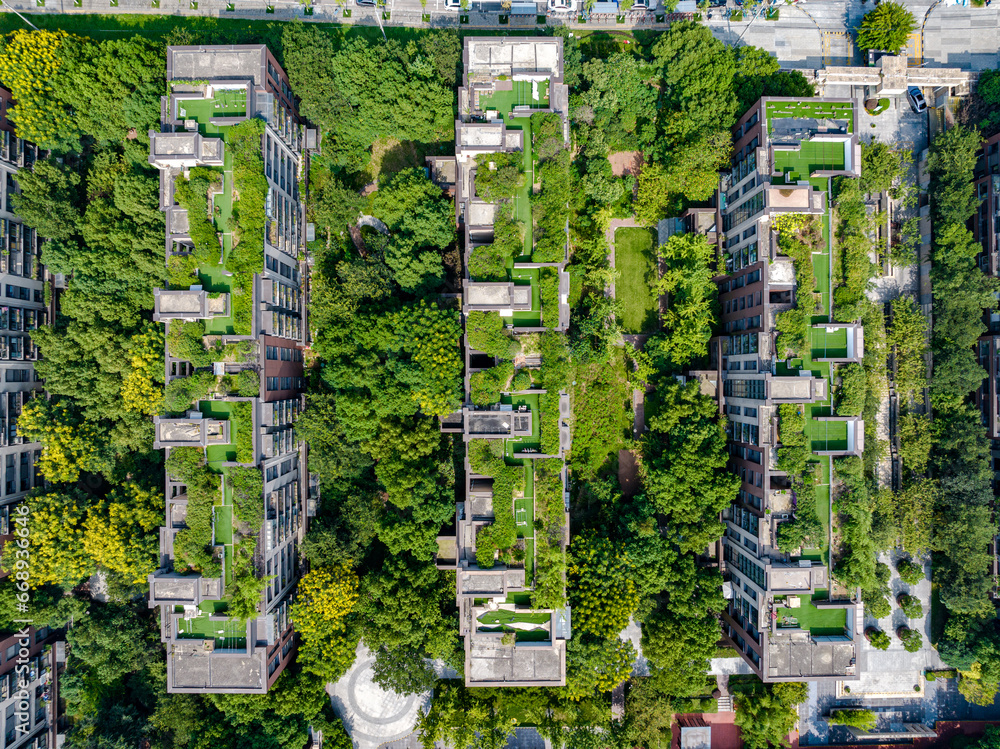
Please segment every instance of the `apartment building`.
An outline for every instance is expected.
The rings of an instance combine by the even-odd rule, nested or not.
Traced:
[[[40,261],[41,240],[33,229],[23,225],[14,210],[13,199],[19,190],[16,177],[19,169],[30,168],[40,156],[39,148],[16,136],[14,126],[7,118],[7,112],[12,103],[11,93],[0,87],[0,468],[2,472],[0,483],[0,541],[10,532],[10,507],[24,497],[27,491],[42,484],[36,468],[41,448],[40,443],[27,443],[17,432],[17,419],[25,402],[43,386],[33,368],[39,352],[30,337],[32,331],[48,322],[49,311],[45,302],[44,271]]]
[[[729,470],[742,479],[737,500],[724,514],[726,531],[721,543],[720,566],[725,574],[728,605],[722,617],[725,636],[764,682],[858,679],[863,608],[850,591],[839,590],[831,576],[829,532],[825,542],[787,554],[776,547],[780,524],[811,508],[798,507],[790,478],[776,467],[781,441],[779,407],[793,404],[803,416],[808,447],[819,463],[824,479],[817,487],[817,509],[829,507],[831,459],[863,452],[864,428],[861,418],[836,414],[830,388],[836,365],[861,361],[865,347],[861,324],[833,322],[829,195],[833,177],[861,175],[855,101],[842,99],[791,99],[763,97],[740,118],[733,132],[735,146],[731,171],[722,175],[718,203],[722,226],[717,238],[723,259],[718,279],[722,334],[710,342],[710,371],[691,373],[702,381],[703,391],[715,393],[729,432]],[[808,214],[824,228],[824,242],[811,253],[819,290],[798,288],[792,259],[782,254],[772,223],[783,214]],[[779,343],[774,320],[779,313],[805,304],[814,305],[806,348],[798,357],[782,358],[786,347]],[[700,223],[710,230],[717,228],[708,213]]]
[[[3,719],[3,746],[7,749],[48,749],[58,746],[58,688],[59,676],[65,664],[65,644],[60,638],[60,631],[47,628],[36,629],[28,626],[24,631],[11,634],[0,639],[0,715]]]
[[[570,404],[567,392],[551,393],[530,383],[518,390],[511,381],[495,404],[472,403],[472,379],[488,369],[504,364],[504,359],[475,350],[465,336],[465,403],[462,410],[443,420],[442,430],[462,435],[465,446],[465,476],[457,507],[454,535],[439,536],[438,567],[455,571],[460,631],[465,643],[465,678],[467,686],[500,687],[565,686],[567,640],[571,638],[570,608],[537,606],[536,584],[548,571],[552,551],[563,555],[570,540],[565,455],[570,446]],[[506,204],[484,200],[474,189],[478,155],[513,152],[523,157],[527,172],[533,168],[533,114],[557,115],[565,143],[568,132],[568,89],[562,82],[562,40],[558,38],[471,37],[465,39],[463,87],[459,91],[460,120],[456,121],[456,157],[429,159],[433,179],[456,195],[456,219],[465,241],[464,318],[475,312],[495,316],[496,324],[527,345],[515,356],[511,373],[536,371],[541,363],[538,352],[529,350],[531,335],[546,331],[566,332],[569,322],[568,239],[557,258],[540,261],[535,252],[529,206],[530,179],[509,203],[527,209],[523,252],[512,261],[504,281],[486,281],[469,276],[470,254],[494,241],[494,217]],[[517,535],[512,549],[497,549],[485,559],[481,547],[492,530],[507,522]],[[488,469],[470,458],[473,448],[486,444],[491,458]],[[543,306],[542,283],[558,284],[558,294]]]
[[[974,172],[975,189],[979,204],[975,215],[970,222],[974,237],[983,247],[976,260],[980,268],[987,276],[1000,277],[1000,133],[985,140],[978,154]],[[988,374],[975,395],[975,401],[980,409],[984,425],[991,443],[991,450],[994,466],[994,493],[1000,493],[1000,432],[1000,314],[995,310],[984,311],[983,321],[987,328],[978,341],[977,357],[980,364]]]
[[[305,444],[296,436],[294,424],[304,405],[303,354],[306,325],[300,253],[304,250],[304,211],[297,188],[303,172],[307,137],[316,137],[299,122],[287,76],[265,45],[168,47],[168,96],[163,98],[161,131],[151,133],[150,162],[161,171],[161,208],[165,213],[167,266],[193,256],[192,217],[177,197],[177,185],[197,167],[207,168],[212,180],[208,192],[208,214],[221,242],[218,262],[200,262],[189,286],[156,290],[154,319],[165,324],[168,341],[174,331],[197,322],[206,347],[223,352],[210,367],[198,367],[174,355],[167,343],[166,383],[185,377],[209,377],[209,393],[183,413],[154,417],[157,448],[195,447],[204,451],[207,467],[218,480],[218,503],[212,509],[212,550],[223,571],[210,577],[178,561],[174,547],[177,534],[188,527],[189,496],[180,477],[167,475],[160,567],[151,577],[149,605],[161,607],[161,638],[166,643],[169,692],[265,693],[291,659],[295,638],[288,615],[289,602],[299,576],[299,546],[306,529],[306,505],[309,488]],[[263,237],[229,226],[240,184],[235,184],[230,139],[235,129],[254,117],[263,123],[259,166],[266,178]],[[256,617],[247,621],[227,615],[229,597],[237,574],[235,556],[248,542],[253,548],[253,574],[269,581],[261,595]],[[236,473],[245,478],[248,470],[258,473],[262,488],[258,506],[248,513],[264,518],[258,527],[249,527],[233,497]],[[229,266],[235,243],[248,241],[256,235],[258,266],[251,277]]]

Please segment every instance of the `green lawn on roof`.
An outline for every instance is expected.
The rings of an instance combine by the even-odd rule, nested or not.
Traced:
[[[198,408],[206,417],[216,419],[229,420],[230,432],[230,443],[226,445],[212,445],[206,448],[206,459],[209,469],[219,473],[223,471],[222,463],[236,461],[236,437],[237,425],[236,420],[232,418],[233,404],[225,401],[201,401]]]
[[[513,81],[511,91],[498,91],[490,96],[480,98],[480,110],[495,110],[505,117],[517,106],[525,106],[535,109],[547,109],[549,104],[548,99],[549,80],[538,82],[538,100],[534,99],[532,95],[532,81]]]
[[[655,292],[658,275],[656,253],[656,234],[650,228],[618,228],[615,234],[615,266],[619,273],[615,286],[615,297],[623,305],[622,320],[623,329],[629,333],[641,333],[655,331],[658,321],[658,298]]]
[[[812,352],[811,356],[815,359],[826,358],[845,358],[847,354],[847,328],[830,329],[822,328],[811,328],[810,333]]]
[[[811,599],[800,595],[801,604],[799,608],[776,607],[780,623],[782,617],[791,617],[797,620],[800,627],[809,630],[813,636],[836,635],[842,635],[846,627],[846,610],[842,608],[818,608],[812,604],[814,600],[828,600],[827,591],[818,591]]]
[[[516,192],[513,198],[516,217],[524,226],[524,235],[522,255],[518,260],[526,261],[530,259],[533,249],[533,223],[530,197],[535,177],[532,146],[532,130],[529,118],[513,118],[506,123],[509,130],[519,130],[523,132],[524,147],[522,153],[522,166],[525,175],[524,184]]]
[[[242,621],[230,619],[224,620],[213,619],[207,613],[188,619],[181,618],[178,622],[178,637],[186,639],[215,639],[216,647],[222,649],[241,649],[246,647],[246,624]]]
[[[798,148],[794,150],[774,148],[774,169],[785,174],[786,181],[793,182],[810,177],[816,171],[844,170],[845,166],[845,143],[841,142],[807,140],[801,142]]]

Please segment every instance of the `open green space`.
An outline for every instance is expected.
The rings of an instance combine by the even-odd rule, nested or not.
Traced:
[[[812,351],[811,355],[813,359],[828,358],[845,358],[847,354],[847,327],[835,329],[817,328],[810,328],[811,345]]]
[[[822,141],[808,140],[802,142],[796,150],[774,149],[774,167],[776,171],[784,173],[787,181],[792,182],[807,178],[817,171],[843,170],[845,166],[845,143]]]
[[[786,622],[786,626],[794,626],[789,620],[795,620],[802,629],[809,630],[813,636],[836,635],[842,635],[846,627],[846,610],[842,608],[819,608],[814,605],[813,601],[823,601],[828,600],[828,591],[818,591],[809,599],[801,597],[801,606],[797,608],[777,607],[778,623]]]
[[[629,333],[641,333],[654,331],[658,323],[658,298],[654,290],[658,279],[658,271],[655,247],[656,235],[653,229],[627,227],[618,229],[615,234],[615,266],[619,273],[615,286],[615,297],[623,305],[622,320],[623,329]]]
[[[846,422],[838,421],[819,421],[814,418],[808,418],[805,423],[805,434],[810,443],[810,451],[823,451],[846,450],[848,446],[848,431]]]
[[[531,310],[513,311],[513,321],[515,326],[526,327],[539,327],[541,323],[541,311],[539,277],[539,268],[523,268],[515,267],[511,272],[511,279],[515,285],[524,286],[531,285]]]

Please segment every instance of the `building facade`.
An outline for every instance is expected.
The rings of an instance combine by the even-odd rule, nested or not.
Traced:
[[[735,146],[731,170],[722,176],[718,202],[721,221],[717,238],[721,254],[718,283],[722,334],[710,342],[711,370],[692,373],[702,381],[703,392],[714,392],[726,420],[730,456],[728,469],[741,480],[738,498],[723,516],[726,526],[720,557],[728,606],[722,617],[725,636],[764,682],[858,679],[863,612],[855,594],[837,594],[830,567],[829,513],[824,523],[827,539],[812,539],[815,548],[798,548],[787,554],[778,549],[779,526],[813,507],[798,507],[791,478],[777,466],[781,444],[780,407],[789,406],[803,419],[808,448],[826,478],[816,488],[816,512],[829,505],[831,459],[863,452],[865,426],[859,417],[837,415],[830,393],[837,365],[861,362],[864,350],[863,328],[857,323],[834,322],[832,303],[829,193],[833,177],[859,177],[860,157],[854,101],[838,99],[799,100],[763,97],[740,118],[733,132]],[[819,228],[824,239],[816,242],[811,253],[818,289],[799,289],[792,259],[781,251],[776,228],[784,214]],[[806,304],[812,307],[805,349],[791,357],[776,328],[776,315]],[[823,614],[844,624],[834,632],[810,626]]]
[[[17,420],[23,406],[34,392],[43,387],[34,367],[39,352],[30,337],[32,331],[48,322],[50,311],[46,305],[44,269],[40,261],[41,240],[33,229],[23,225],[14,208],[14,196],[18,193],[17,174],[20,169],[31,167],[40,155],[38,148],[16,136],[14,126],[6,117],[13,100],[10,92],[0,87],[0,466],[2,473],[0,484],[0,541],[10,532],[10,509],[32,488],[43,483],[36,469],[41,448],[40,444],[26,442],[17,432]]]
[[[0,640],[0,715],[3,719],[3,746],[7,749],[49,749],[58,746],[58,687],[59,675],[65,663],[65,643],[61,641],[59,632],[47,628],[37,629],[28,627],[21,632],[12,634]]]
[[[287,610],[299,576],[299,545],[305,533],[309,485],[305,445],[295,434],[295,422],[303,407],[303,349],[306,325],[303,288],[304,212],[298,189],[306,167],[306,130],[299,121],[286,74],[264,45],[168,47],[167,58],[168,96],[163,98],[161,130],[151,133],[150,162],[161,171],[161,207],[166,215],[166,250],[171,289],[156,289],[154,319],[165,324],[167,390],[196,382],[195,397],[184,410],[155,417],[155,445],[168,451],[190,447],[204,454],[212,505],[206,508],[203,489],[191,495],[183,477],[168,474],[160,567],[150,578],[150,606],[161,607],[161,636],[167,647],[169,692],[265,693],[291,659],[295,640]],[[235,591],[254,585],[247,575],[261,581],[255,616],[245,620],[228,612]],[[198,526],[211,561],[195,563],[189,546]],[[256,204],[263,206],[264,216],[243,216],[238,210]],[[193,354],[177,341],[194,339]],[[206,218],[216,239],[206,241]],[[246,146],[259,135],[259,148]],[[202,513],[210,513],[210,534]],[[187,521],[198,515],[200,526]]]

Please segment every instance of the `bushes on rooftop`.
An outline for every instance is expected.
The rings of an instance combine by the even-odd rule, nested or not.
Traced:
[[[189,178],[180,175],[175,178],[175,199],[186,210],[188,218],[189,233],[195,246],[193,260],[195,266],[209,266],[219,264],[222,256],[221,238],[209,213],[208,192],[221,186],[222,174],[218,171],[205,167],[195,167],[189,171]]]
[[[535,585],[531,599],[533,608],[562,608],[566,603],[566,554],[563,547],[565,535],[565,511],[562,476],[563,462],[556,458],[531,461],[534,469],[535,511],[536,524],[535,539]]]
[[[265,206],[268,188],[261,151],[264,126],[263,120],[251,118],[231,128],[227,145],[232,158],[233,187],[240,200],[233,200],[233,244],[226,260],[226,267],[233,275],[233,291],[231,299],[234,333],[249,336],[252,327],[253,283],[254,274],[262,272],[266,222]]]
[[[525,369],[518,370],[513,379],[511,386],[511,391],[514,392],[529,390],[532,385],[532,376],[530,370]]]
[[[515,218],[511,204],[506,201],[501,201],[496,210],[493,229],[494,237],[492,244],[475,247],[470,254],[468,265],[469,274],[472,279],[478,281],[505,281],[508,277],[508,264],[512,259],[521,255],[524,245],[524,225]]]
[[[514,366],[512,362],[504,362],[489,369],[473,373],[470,378],[470,399],[475,405],[484,406],[499,402],[501,393],[506,391],[514,372]]]
[[[199,371],[187,377],[176,377],[165,386],[163,402],[166,413],[180,413],[186,411],[193,403],[205,399],[215,385],[217,378],[210,371]]]
[[[911,296],[903,296],[891,302],[892,313],[887,342],[891,349],[895,359],[895,369],[893,376],[896,389],[904,403],[918,396],[927,384],[927,375],[926,354],[928,349],[927,334],[927,319]]]
[[[183,569],[185,565],[200,572],[207,577],[218,577],[221,573],[221,565],[213,552],[212,512],[215,501],[219,498],[220,478],[207,468],[202,449],[191,447],[178,447],[170,449],[166,462],[166,474],[185,484],[188,503],[185,522],[187,527],[178,532],[174,539],[175,565],[178,569]]]
[[[170,323],[167,338],[167,345],[168,351],[171,356],[191,363],[194,367],[199,368],[211,366],[215,361],[219,361],[226,353],[226,349],[219,342],[214,348],[207,348],[203,340],[205,333],[204,324],[200,321],[193,321],[185,322],[175,321]]]
[[[867,393],[867,376],[863,367],[855,362],[844,365],[838,366],[836,371],[841,380],[840,386],[837,392],[837,398],[836,413],[841,416],[860,416],[863,410]]]
[[[254,426],[253,421],[253,403],[241,401],[232,403],[231,420],[236,431],[236,443],[237,463],[250,464],[256,463],[256,457],[253,441]]]
[[[523,155],[519,152],[499,152],[497,153],[481,154],[476,157],[476,169],[475,184],[476,194],[485,201],[492,202],[512,198],[517,190],[524,186],[525,176],[523,165]]]
[[[235,545],[233,559],[233,576],[232,585],[227,588],[229,603],[227,612],[231,617],[245,621],[252,620],[258,615],[264,591],[272,578],[258,577],[255,568],[253,559],[255,539],[246,539]]]
[[[563,150],[551,159],[542,163],[536,173],[541,185],[541,191],[531,194],[534,248],[532,252],[532,261],[537,262],[559,262],[565,260],[568,240],[567,225],[574,200],[575,182],[571,168],[572,156],[570,152]]]
[[[260,394],[260,376],[255,370],[249,369],[243,369],[238,374],[236,378],[236,391],[240,397],[258,397]]]
[[[240,522],[245,524],[255,533],[259,532],[264,519],[263,476],[260,468],[253,468],[232,466],[226,469],[226,482],[232,491],[233,504],[236,517]]]
[[[469,346],[473,349],[498,358],[512,359],[515,354],[520,350],[520,345],[506,332],[503,318],[497,312],[487,312],[473,311],[468,314],[466,322],[466,332]]]
[[[543,324],[548,328],[553,329],[559,325],[559,292],[560,282],[558,270],[554,268],[540,268],[539,275],[540,298]]]

